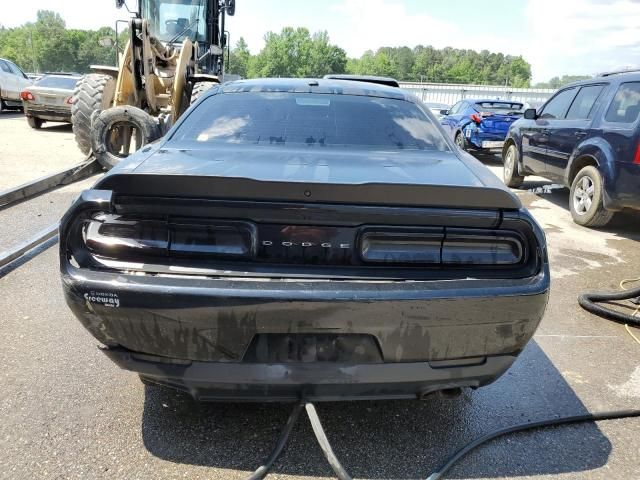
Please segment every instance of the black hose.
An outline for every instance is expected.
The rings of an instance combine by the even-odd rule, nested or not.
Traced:
[[[607,319],[623,323],[631,324],[636,326],[640,326],[640,318],[635,316],[617,311],[597,304],[596,302],[608,301],[625,300],[640,297],[640,288],[609,293],[605,292],[588,292],[583,294],[578,297],[578,301],[581,307],[590,312]]]
[[[337,458],[330,445],[316,411],[315,406],[311,403],[306,403],[305,408],[317,440],[328,462],[339,480],[352,480],[352,478],[346,471]]]
[[[498,430],[483,436],[473,441],[462,448],[449,457],[446,462],[429,476],[426,480],[439,480],[457,462],[472,450],[484,443],[500,436],[511,433],[533,429],[557,425],[618,419],[636,417],[640,417],[640,410],[622,410],[618,411],[605,412],[572,416],[521,424]]]
[[[253,472],[246,480],[260,480],[264,478],[271,468],[273,464],[281,454],[283,449],[287,442],[290,434],[298,419],[304,405],[303,403],[297,403],[289,416],[276,445],[270,456],[266,459],[264,463]]]

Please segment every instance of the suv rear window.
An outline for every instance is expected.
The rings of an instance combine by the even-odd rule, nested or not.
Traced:
[[[45,87],[52,88],[69,89],[70,90],[74,88],[79,78],[75,77],[62,77],[46,76],[36,82],[35,86]]]
[[[640,82],[627,82],[620,85],[606,113],[605,118],[606,122],[625,123],[634,123],[637,119],[640,112]]]
[[[323,148],[328,147],[395,150],[448,150],[446,142],[436,126],[423,111],[411,102],[386,98],[345,95],[268,92],[218,94],[209,97],[194,110],[178,128],[172,139],[179,141],[222,144],[240,144],[266,146]]]

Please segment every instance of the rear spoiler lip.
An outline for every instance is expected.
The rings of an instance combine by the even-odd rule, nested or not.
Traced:
[[[122,173],[105,176],[94,188],[105,190],[112,190],[118,195],[141,196],[153,196],[226,200],[270,201],[316,203],[341,203],[355,205],[389,206],[442,207],[448,208],[516,210],[523,208],[520,199],[505,189],[490,186],[444,185],[394,183],[364,183],[360,184],[304,182],[292,181],[267,181],[241,177],[200,176],[188,175],[136,173]]]

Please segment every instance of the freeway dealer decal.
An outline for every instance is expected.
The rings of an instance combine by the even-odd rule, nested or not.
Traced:
[[[118,295],[114,293],[104,292],[100,292],[92,291],[83,295],[86,301],[103,305],[107,307],[120,307],[120,301]]]

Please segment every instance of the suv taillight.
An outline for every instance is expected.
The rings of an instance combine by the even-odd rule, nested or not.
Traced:
[[[20,94],[21,99],[27,101],[33,101],[35,98],[31,92],[26,90],[24,92],[23,90]]]

